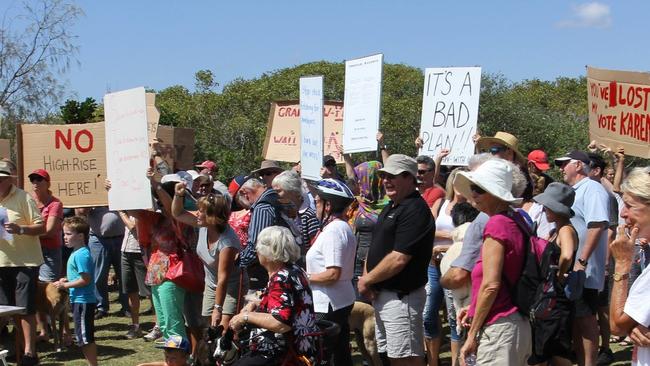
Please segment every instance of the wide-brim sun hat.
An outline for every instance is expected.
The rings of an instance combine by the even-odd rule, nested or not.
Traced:
[[[454,187],[465,197],[472,197],[471,185],[474,184],[480,187],[488,193],[505,202],[516,205],[522,204],[523,199],[513,197],[511,190],[512,188],[513,175],[511,167],[506,162],[501,159],[491,159],[482,164],[475,170],[471,172],[458,172],[453,183]]]
[[[279,166],[279,165],[277,161],[271,160],[264,160],[261,164],[260,168],[251,172],[249,176],[253,177],[257,177],[261,175],[262,173],[266,171],[270,171],[279,173],[285,170]]]
[[[533,197],[534,201],[542,205],[557,214],[570,218],[575,214],[571,207],[573,205],[575,197],[575,192],[573,188],[565,184],[557,182],[553,182],[547,186],[544,192]]]
[[[476,147],[480,153],[486,150],[491,146],[496,144],[504,146],[514,151],[515,155],[517,161],[524,163],[526,163],[527,159],[518,149],[518,139],[513,135],[509,133],[500,131],[493,136],[481,137],[476,143]]]

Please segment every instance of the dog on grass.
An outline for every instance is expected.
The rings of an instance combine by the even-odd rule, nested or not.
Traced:
[[[381,366],[382,363],[377,350],[377,346],[375,338],[375,319],[374,308],[370,305],[360,301],[356,301],[350,314],[348,322],[351,330],[355,335],[356,342],[366,362],[371,366]]]
[[[61,351],[62,349],[64,324],[67,320],[69,309],[69,295],[67,291],[63,289],[57,289],[53,283],[47,283],[39,281],[37,286],[36,307],[37,311],[48,315],[51,321],[54,344],[57,351]]]

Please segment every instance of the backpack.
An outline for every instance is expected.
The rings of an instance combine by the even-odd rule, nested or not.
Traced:
[[[539,310],[539,304],[537,304],[540,297],[540,289],[545,279],[543,278],[540,264],[542,255],[548,243],[545,239],[538,237],[525,221],[521,214],[515,212],[508,216],[513,219],[524,236],[524,255],[521,273],[519,279],[515,284],[510,286],[512,301],[522,315],[532,319]],[[541,293],[545,293],[542,289]]]

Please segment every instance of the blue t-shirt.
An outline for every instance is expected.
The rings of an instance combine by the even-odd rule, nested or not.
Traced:
[[[80,273],[87,273],[90,277],[91,281],[87,286],[75,288],[70,288],[70,303],[96,303],[94,277],[94,265],[88,247],[85,246],[73,252],[68,259],[67,268],[67,276],[68,282],[72,282],[80,278]]]

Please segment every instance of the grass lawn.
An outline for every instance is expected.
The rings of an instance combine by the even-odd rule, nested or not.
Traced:
[[[152,343],[146,342],[142,339],[127,340],[124,336],[127,332],[130,320],[125,317],[119,317],[111,315],[95,321],[96,333],[96,342],[98,347],[99,363],[112,366],[132,366],[144,362],[162,360],[163,356],[161,350],[154,348]],[[39,355],[42,366],[60,366],[64,365],[77,366],[86,365],[81,350],[75,346],[65,349],[61,352],[57,352],[51,342],[38,344]],[[611,365],[630,365],[631,353],[631,347],[623,347],[616,344],[611,346],[614,351],[616,362]],[[451,365],[448,342],[442,346],[441,365]],[[148,331],[153,327],[153,316],[141,316],[141,329]],[[362,365],[362,358],[356,349],[356,345],[353,341],[353,356],[355,365]],[[13,337],[0,340],[0,344],[8,348],[13,346]],[[149,309],[150,304],[148,300],[142,300],[141,309]],[[111,305],[111,311],[119,311],[119,305],[114,300]],[[111,293],[112,299],[115,300],[115,293]],[[449,333],[447,329],[442,334]]]

